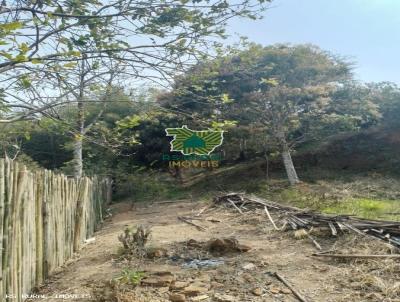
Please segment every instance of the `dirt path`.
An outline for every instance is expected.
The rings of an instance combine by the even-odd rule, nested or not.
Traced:
[[[178,283],[187,286],[197,287],[198,292],[186,295],[186,301],[289,301],[298,301],[286,286],[267,273],[277,272],[284,277],[310,301],[382,301],[385,288],[370,288],[376,285],[374,280],[370,280],[368,289],[364,288],[362,282],[352,278],[356,268],[348,263],[340,263],[318,260],[310,256],[316,249],[308,239],[295,240],[292,234],[274,231],[261,214],[243,215],[223,209],[208,210],[201,215],[205,220],[195,222],[205,227],[207,231],[202,231],[177,219],[178,216],[189,216],[198,212],[205,204],[185,202],[146,205],[138,205],[133,210],[129,204],[118,204],[113,207],[114,215],[95,236],[95,242],[87,245],[81,252],[79,259],[74,260],[57,273],[39,290],[39,294],[45,296],[47,301],[78,301],[112,301],[106,295],[102,297],[92,293],[114,278],[120,275],[122,268],[132,267],[147,271],[146,275],[155,272],[171,272]],[[164,248],[169,251],[169,257],[143,261],[121,261],[118,255],[120,244],[117,237],[126,227],[140,224],[152,225],[151,246]],[[197,269],[183,267],[182,262],[201,257],[205,254],[194,249],[188,249],[187,241],[191,239],[201,242],[214,238],[226,238],[235,237],[241,243],[252,248],[247,252],[219,256],[214,259],[225,261],[222,265]],[[171,293],[181,294],[185,288],[172,290],[164,286],[156,288],[139,286],[131,289],[132,293],[128,294],[126,289],[116,301],[169,301]],[[331,247],[332,242],[321,240],[325,248]],[[400,301],[393,299],[384,301]],[[357,286],[351,285],[357,281]]]

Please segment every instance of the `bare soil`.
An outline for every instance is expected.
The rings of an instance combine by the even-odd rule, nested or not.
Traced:
[[[293,232],[275,231],[263,212],[242,215],[237,212],[223,208],[212,208],[204,210],[197,220],[191,220],[205,228],[205,231],[179,220],[177,216],[194,216],[208,205],[202,203],[183,201],[169,203],[137,204],[133,207],[126,202],[112,206],[113,216],[106,221],[102,229],[95,234],[95,241],[86,245],[77,258],[68,263],[38,290],[38,294],[46,297],[46,301],[119,301],[123,302],[164,301],[244,301],[299,301],[287,286],[270,274],[276,272],[282,276],[308,301],[400,301],[400,263],[393,260],[371,260],[339,262],[333,260],[316,258],[310,255],[316,252],[316,248],[308,238],[295,238]],[[166,251],[166,255],[162,255],[153,259],[138,259],[134,257],[124,257],[121,253],[121,244],[117,239],[126,227],[141,224],[152,226],[152,236],[149,244],[150,248]],[[325,250],[336,248],[345,252],[370,253],[387,251],[387,246],[347,235],[340,238],[315,237]],[[234,238],[244,245],[252,248],[246,252],[234,251],[217,255],[204,249],[204,244],[213,238]],[[140,285],[122,284],[115,281],[120,275],[123,269],[133,271],[143,271],[145,277]],[[184,266],[194,259],[222,261],[221,265],[197,268]],[[150,282],[161,279],[164,283],[152,285]]]

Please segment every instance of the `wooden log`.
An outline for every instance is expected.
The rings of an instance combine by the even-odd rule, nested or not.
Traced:
[[[197,227],[195,228],[201,231],[203,231],[207,230],[203,227],[194,223],[186,218],[181,216],[179,216],[178,219],[185,223],[186,223],[195,227]]]
[[[301,292],[299,292],[282,276],[276,272],[271,273],[269,274],[275,277],[289,288],[297,299],[302,302],[308,302],[308,300],[299,293]]]
[[[242,210],[238,207],[237,208],[236,204],[229,198],[227,199],[230,203],[239,213],[243,215],[243,214]]]
[[[306,231],[307,237],[311,240],[314,245],[318,250],[322,250],[322,248],[318,242],[309,234],[310,233]]]
[[[350,258],[369,259],[400,259],[400,254],[380,254],[376,255],[370,254],[365,255],[361,254],[330,254],[322,253],[324,254],[319,253],[315,253],[311,256],[319,257],[338,258],[343,259]]]
[[[271,216],[268,210],[267,206],[265,206],[264,209],[267,215],[267,216],[269,219],[275,230],[280,230],[276,225]]]

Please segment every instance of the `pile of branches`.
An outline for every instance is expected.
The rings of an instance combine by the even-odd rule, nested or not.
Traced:
[[[348,215],[333,215],[323,214],[308,210],[292,207],[269,201],[253,196],[249,196],[242,193],[230,193],[214,197],[214,204],[226,205],[235,209],[242,214],[245,212],[257,209],[263,209],[276,230],[286,230],[288,227],[294,230],[304,229],[302,230],[310,230],[313,228],[328,228],[334,237],[341,233],[351,231],[364,236],[372,236],[388,243],[400,249],[400,223],[391,221],[373,220],[363,219]],[[275,211],[283,220],[283,225],[280,227],[277,226],[271,216],[269,211]],[[318,242],[314,242],[318,248]]]

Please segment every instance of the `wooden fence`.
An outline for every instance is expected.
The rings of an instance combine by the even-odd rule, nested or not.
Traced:
[[[57,268],[64,264],[82,245],[87,238],[91,237],[103,219],[102,212],[104,204],[110,201],[111,193],[111,180],[95,177],[91,178],[85,177],[78,180],[46,170],[31,172],[23,165],[8,159],[0,159],[0,278],[1,282],[0,291],[0,301],[24,301],[24,296],[30,293],[33,288],[41,283]]]

